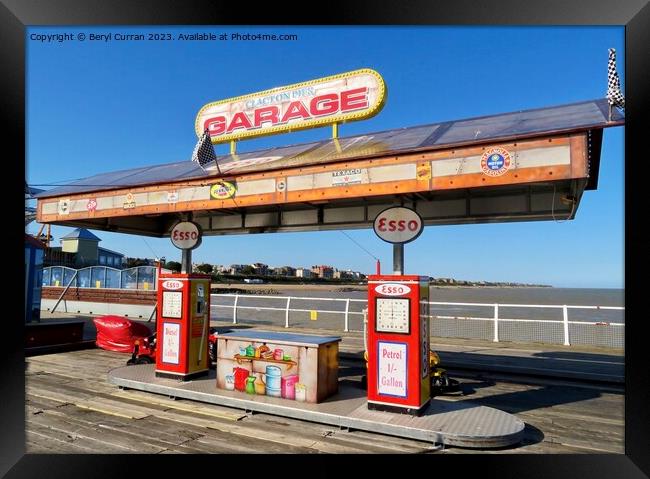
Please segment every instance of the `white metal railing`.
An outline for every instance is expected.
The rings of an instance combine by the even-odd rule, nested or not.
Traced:
[[[568,321],[568,309],[595,310],[609,310],[624,311],[625,307],[605,306],[560,305],[511,304],[507,303],[500,304],[494,303],[468,303],[446,302],[429,302],[429,305],[454,306],[483,307],[490,307],[494,309],[494,314],[493,318],[474,317],[464,317],[435,315],[436,318],[451,319],[490,320],[494,322],[494,331],[493,342],[499,342],[499,322],[503,321],[527,323],[561,323],[563,327],[563,345],[571,346],[569,328],[569,324],[575,324],[597,326],[608,326],[624,328],[624,323],[608,322]],[[499,307],[504,308],[528,308],[561,309],[563,320],[543,320],[512,318],[499,318]]]
[[[354,312],[349,310],[350,302],[366,303],[367,300],[347,298],[331,298],[278,296],[230,294],[211,294],[211,297],[234,297],[234,305],[218,305],[212,304],[211,307],[233,308],[233,324],[237,324],[237,312],[239,309],[276,311],[285,311],[285,328],[290,328],[289,324],[290,312],[308,312],[315,311],[319,313],[344,314],[344,326],[343,330],[346,332],[350,331],[349,326],[349,319],[350,315],[363,315],[363,312]],[[299,300],[325,301],[340,302],[345,303],[345,311],[329,310],[321,310],[312,308],[308,309],[296,308],[290,308],[292,299]],[[281,308],[262,306],[243,306],[239,305],[239,298],[244,298],[286,300],[285,306]]]
[[[509,340],[516,341],[549,342],[539,338],[543,336],[552,336],[560,340],[563,344],[568,346],[572,344],[571,328],[574,328],[575,343],[599,345],[622,348],[624,340],[624,322],[569,320],[569,310],[589,310],[624,311],[625,307],[611,306],[552,305],[494,303],[428,302],[428,306],[459,306],[471,308],[491,308],[491,316],[454,315],[438,314],[428,316],[432,319],[457,321],[456,326],[464,326],[466,330],[471,322],[484,325],[491,323],[489,334],[481,333],[482,328],[478,327],[480,339],[490,339],[494,342],[504,341],[504,328],[513,330],[513,325],[519,325],[520,329],[524,328],[519,334],[511,332]],[[363,299],[251,295],[233,294],[211,294],[215,298],[235,298],[232,305],[217,304],[215,300],[211,303],[213,308],[232,308],[232,323],[238,324],[238,310],[271,311],[284,312],[284,328],[290,328],[290,313],[308,313],[313,311],[326,314],[343,315],[343,331],[350,331],[350,316],[363,316],[363,311],[350,311],[350,303],[363,303],[363,307],[367,307],[367,300]],[[538,319],[502,317],[502,308],[540,309],[561,310],[563,319]],[[290,307],[293,301],[321,301],[342,304],[343,310]],[[253,298],[257,300],[280,300],[285,303],[278,307],[266,306],[242,305],[239,298]],[[460,333],[454,334],[453,327],[448,327],[449,331],[438,331],[441,335],[449,337],[467,337]],[[533,330],[533,334],[526,334],[524,325],[546,329],[541,332]],[[554,334],[549,327],[553,325],[557,327],[561,326],[561,334]],[[583,327],[592,328],[583,333],[579,330]],[[607,327],[605,334],[603,327]],[[439,335],[432,331],[434,336]]]

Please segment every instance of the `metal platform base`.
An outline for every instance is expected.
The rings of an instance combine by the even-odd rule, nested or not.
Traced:
[[[509,446],[519,443],[523,437],[524,423],[514,416],[499,410],[474,404],[467,401],[447,402],[433,399],[425,412],[420,417],[368,409],[365,390],[343,381],[339,381],[339,393],[322,403],[314,404],[266,396],[253,396],[242,392],[217,389],[215,371],[211,370],[208,376],[185,382],[154,377],[155,364],[145,364],[121,367],[111,370],[108,374],[109,383],[128,388],[257,412],[332,425],[347,429],[354,429],[453,446],[471,448],[492,448]]]

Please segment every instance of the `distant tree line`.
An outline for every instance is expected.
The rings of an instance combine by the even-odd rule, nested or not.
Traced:
[[[171,270],[174,272],[180,272],[182,268],[182,267],[181,263],[174,261],[169,261],[164,263],[163,264],[162,262],[161,267]]]

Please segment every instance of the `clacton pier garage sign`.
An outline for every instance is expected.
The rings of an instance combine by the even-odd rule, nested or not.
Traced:
[[[209,131],[210,137],[213,144],[234,140],[317,127],[327,124],[346,122],[368,118],[378,113],[384,105],[386,90],[384,81],[379,73],[370,69],[361,69],[315,80],[272,89],[257,93],[209,103],[201,108],[196,118],[195,127],[197,136],[201,136],[205,130]]]

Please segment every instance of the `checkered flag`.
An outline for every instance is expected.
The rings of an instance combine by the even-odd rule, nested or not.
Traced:
[[[608,82],[607,99],[610,105],[610,110],[613,105],[623,109],[625,108],[625,100],[620,88],[620,82],[616,67],[616,53],[615,49],[609,48],[608,75]]]
[[[214,151],[210,138],[209,131],[206,129],[201,137],[197,143],[194,149],[192,156],[192,161],[197,162],[202,169],[207,164],[213,161],[217,164],[217,168],[220,173],[219,167],[217,163],[217,158]]]

